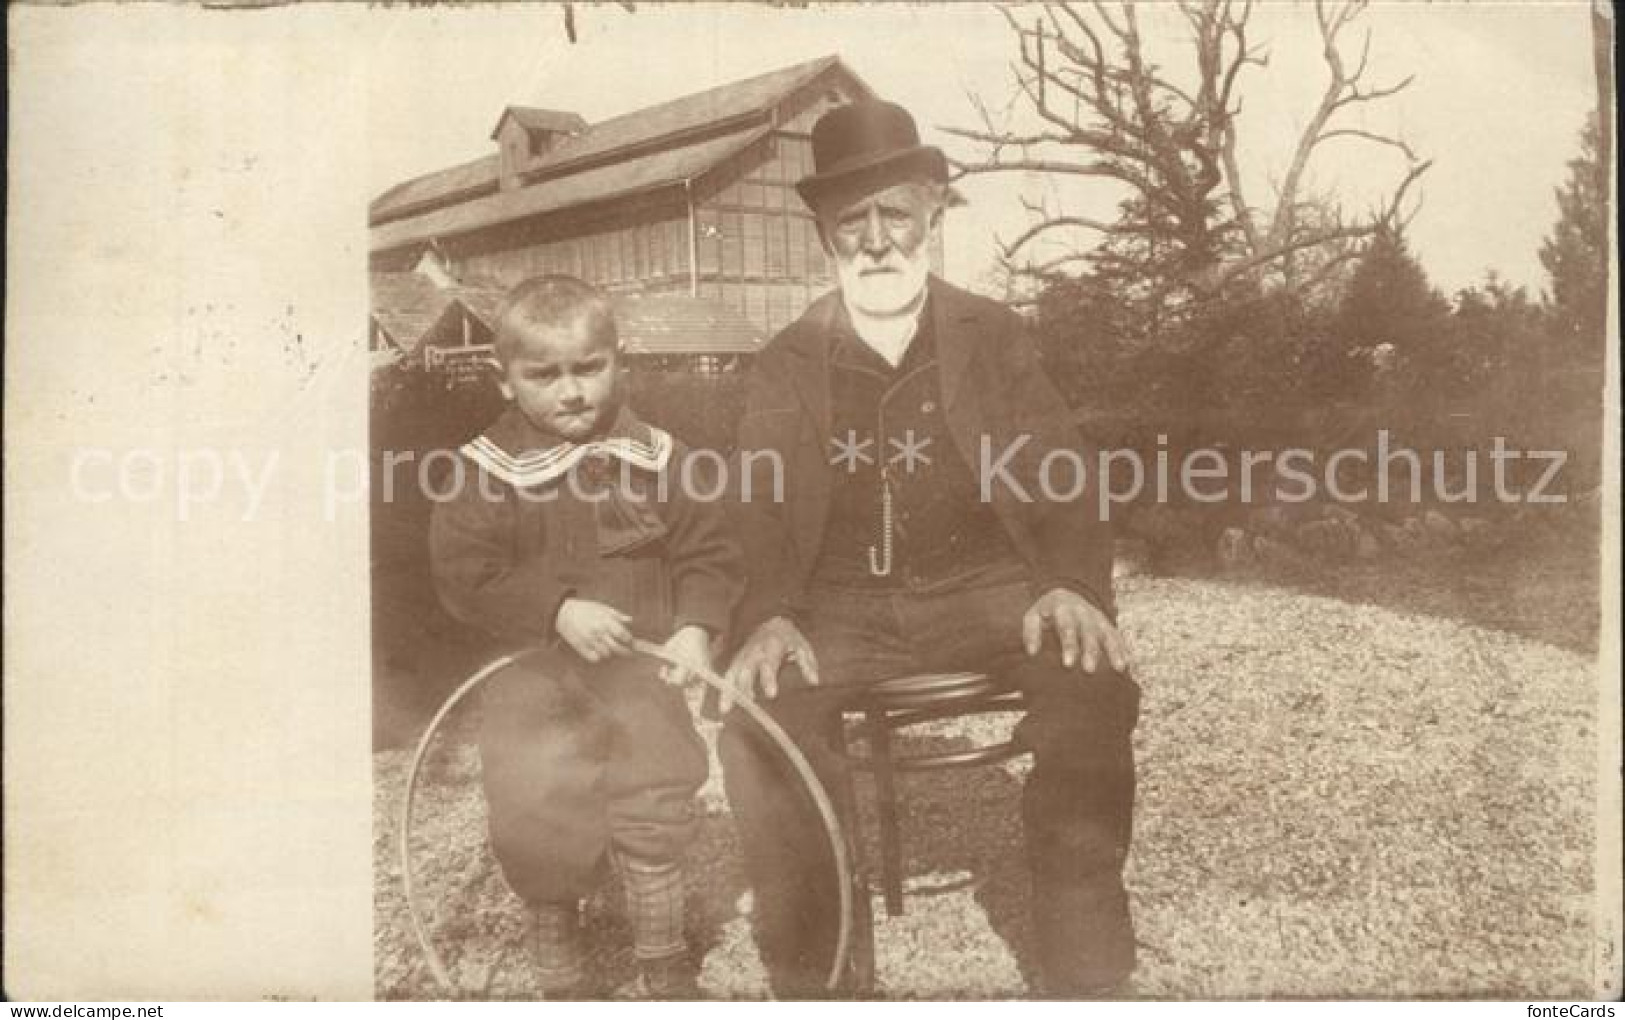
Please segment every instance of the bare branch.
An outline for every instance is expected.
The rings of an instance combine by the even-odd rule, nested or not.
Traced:
[[[950,167],[961,177],[981,173],[1024,171],[1054,173],[1079,176],[1112,177],[1118,176],[1117,168],[1102,164],[1082,164],[1039,159],[1027,159],[1008,161],[987,161],[979,163],[969,163],[949,158]]]
[[[1267,246],[1279,245],[1287,239],[1291,224],[1291,210],[1310,159],[1319,144],[1329,138],[1355,136],[1400,148],[1415,165],[1416,155],[1403,143],[1389,137],[1353,129],[1328,129],[1328,125],[1337,112],[1353,104],[1373,101],[1389,97],[1409,86],[1414,79],[1413,75],[1392,86],[1362,91],[1359,80],[1368,63],[1371,35],[1367,32],[1359,62],[1353,75],[1348,73],[1339,45],[1340,33],[1367,8],[1367,0],[1352,0],[1331,6],[1324,0],[1316,0],[1315,11],[1321,33],[1323,54],[1330,76],[1319,106],[1301,135],[1280,188],[1280,200],[1269,232]],[[1400,187],[1405,189],[1413,178],[1408,177]]]
[[[1135,197],[1116,220],[1052,212],[1042,203],[1022,202],[1033,220],[1009,242],[999,241],[1002,265],[1033,255],[1042,242],[1074,241],[1076,250],[1042,247],[1041,256],[1058,256],[1016,270],[1043,278],[1094,261],[1095,270],[1132,276],[1143,266],[1145,279],[1132,285],[1135,302],[1184,302],[1212,295],[1238,280],[1256,280],[1260,286],[1298,286],[1292,267],[1293,254],[1323,247],[1315,279],[1348,256],[1340,247],[1412,212],[1415,181],[1428,169],[1405,140],[1378,130],[1335,122],[1342,109],[1391,97],[1413,79],[1373,88],[1364,82],[1374,46],[1369,29],[1351,37],[1370,0],[1312,0],[1327,78],[1311,117],[1289,154],[1274,207],[1266,216],[1246,200],[1238,126],[1246,68],[1267,65],[1268,51],[1249,36],[1254,0],[1175,0],[1175,10],[1190,34],[1184,75],[1163,73],[1145,47],[1139,7],[1127,0],[1082,0],[998,7],[1016,42],[1012,95],[1025,119],[1017,122],[1014,105],[998,113],[975,101],[980,126],[944,127],[949,135],[974,147],[969,154],[950,160],[953,180],[976,174],[1015,172],[1113,180],[1131,189]],[[1406,174],[1366,222],[1347,224],[1338,216],[1306,216],[1300,196],[1314,153],[1324,144],[1348,138],[1395,149],[1406,157]]]
[[[1201,282],[1205,290],[1216,291],[1232,280],[1299,251],[1324,246],[1338,241],[1362,238],[1373,233],[1383,224],[1395,222],[1405,194],[1431,165],[1431,160],[1411,168],[1385,211],[1368,222],[1310,232],[1222,266],[1207,280]]]
[[[1246,200],[1236,152],[1235,131],[1231,128],[1225,132],[1222,141],[1222,153],[1230,200],[1234,215],[1244,234],[1250,251],[1258,251],[1263,245],[1263,239],[1259,231],[1256,219],[1250,206]]]
[[[1069,253],[1036,265],[1020,267],[1013,267],[1014,271],[1039,277],[1052,276],[1063,266],[1086,261],[1091,257],[1086,253]]]
[[[949,158],[951,181],[977,174],[1023,171],[1051,173],[1073,176],[1117,179],[1149,195],[1156,190],[1149,180],[1125,167],[1106,161],[1087,163],[1070,163],[1053,160],[1036,159],[1004,160],[993,159],[979,163],[967,163]]]
[[[1365,33],[1360,56],[1355,70],[1350,78],[1355,81],[1362,77],[1369,63],[1370,49],[1372,38],[1372,30],[1368,27]]]
[[[1098,16],[1110,32],[1121,40],[1125,38],[1125,29],[1114,22],[1101,0],[1090,0]],[[1132,7],[1126,2],[1124,6],[1125,13],[1132,13]]]
[[[1357,103],[1374,101],[1390,97],[1397,94],[1410,86],[1415,81],[1415,75],[1411,75],[1393,85],[1379,88],[1361,91],[1351,78],[1349,85],[1349,93],[1340,99],[1336,105],[1339,108]]]
[[[937,129],[948,135],[1000,147],[1010,147],[1025,148],[1045,144],[1065,145],[1077,141],[1077,135],[1068,135],[1057,132],[1040,132],[1028,134],[1009,134],[993,130],[971,129],[961,128],[949,125],[939,125]]]
[[[1195,282],[1203,291],[1214,293],[1238,278],[1261,269],[1272,263],[1298,252],[1327,245],[1342,240],[1349,240],[1367,236],[1377,230],[1376,224],[1368,223],[1325,231],[1317,231],[1217,267],[1205,278]]]
[[[1409,190],[1433,164],[1430,160],[1413,165],[1396,190],[1385,212],[1381,217],[1383,221],[1391,223],[1399,222],[1403,225],[1409,222],[1410,217],[1400,220],[1399,211]],[[1414,217],[1416,209],[1410,215]]]
[[[1265,66],[1268,58],[1258,56],[1255,50],[1248,46],[1246,29],[1251,13],[1251,0],[1247,0],[1239,17],[1232,18],[1227,16],[1219,42],[1222,47],[1224,33],[1232,36],[1238,50],[1224,76],[1223,83],[1217,91],[1216,100],[1220,111],[1238,113],[1240,109],[1230,112],[1230,106],[1236,84],[1242,70],[1247,66]]]
[[[1399,149],[1407,158],[1413,164],[1417,162],[1417,156],[1410,146],[1401,140],[1377,133],[1360,129],[1344,128],[1325,132],[1320,135],[1318,141],[1322,142],[1341,137],[1355,137]]]
[[[1002,257],[1008,259],[1013,259],[1025,247],[1039,237],[1053,230],[1068,229],[1088,229],[1110,234],[1118,229],[1117,225],[1081,216],[1068,215],[1048,217],[1030,227],[1010,243],[998,242]]]
[[[1332,276],[1334,272],[1342,266],[1359,257],[1361,253],[1358,248],[1352,248],[1329,259],[1324,263],[1307,279],[1298,284],[1298,291],[1306,293],[1312,292]]]

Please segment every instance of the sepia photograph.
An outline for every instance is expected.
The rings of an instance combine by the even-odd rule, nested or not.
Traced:
[[[377,993],[380,998],[613,999],[1431,998],[1613,996],[1619,964],[1598,882],[1599,640],[1601,465],[1612,192],[1612,14],[1605,4],[1177,3],[669,6],[572,4],[389,13],[399,78],[369,117],[367,234]]]
[[[184,1017],[188,1001],[396,1004],[699,1002],[1082,1002],[1127,1011],[1232,1002],[1509,1002],[1528,1017],[1607,1016],[1622,993],[1619,425],[1615,5],[1605,0],[1056,0],[1049,2],[217,3],[14,3],[8,10],[8,214],[5,377],[4,996],[75,1017]]]

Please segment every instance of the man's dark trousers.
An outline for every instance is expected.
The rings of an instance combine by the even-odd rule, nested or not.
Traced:
[[[822,684],[810,687],[792,663],[780,673],[780,695],[763,703],[803,750],[831,792],[849,789],[836,739],[836,713],[863,683],[916,673],[976,670],[999,676],[1023,690],[1029,707],[1015,734],[1035,759],[1020,803],[1032,883],[1032,905],[1042,994],[1065,996],[1099,991],[1120,982],[1134,967],[1134,937],[1122,875],[1131,836],[1135,776],[1131,739],[1138,715],[1139,687],[1102,661],[1094,674],[1063,666],[1053,638],[1032,658],[1022,649],[1021,620],[1037,594],[1022,568],[998,565],[938,582],[885,592],[812,587],[795,619],[817,654]],[[756,940],[778,996],[822,998],[837,935],[838,901],[833,864],[816,810],[779,751],[747,717],[737,711],[729,716],[718,748],[755,898]],[[862,993],[872,933],[861,923],[847,992]],[[850,829],[851,804],[840,805]]]

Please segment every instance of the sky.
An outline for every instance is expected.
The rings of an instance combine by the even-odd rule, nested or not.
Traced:
[[[967,157],[971,152],[939,128],[976,125],[972,94],[999,108],[1012,95],[1013,36],[995,9],[985,4],[814,5],[804,9],[713,5],[643,5],[630,13],[617,6],[576,6],[578,42],[567,42],[558,4],[374,9],[367,13],[368,177],[373,195],[409,177],[493,152],[488,135],[503,107],[512,104],[576,111],[592,122],[677,96],[823,55],[836,53],[880,94],[913,112],[926,139]],[[1370,82],[1383,85],[1413,74],[1416,82],[1394,99],[1364,106],[1345,125],[1394,134],[1435,163],[1422,180],[1409,240],[1435,285],[1447,293],[1481,281],[1489,270],[1536,293],[1547,283],[1536,250],[1558,215],[1554,196],[1596,97],[1587,0],[1436,2],[1375,2],[1357,25],[1372,32]],[[1263,206],[1325,84],[1312,5],[1295,0],[1262,3],[1252,19],[1251,40],[1268,44],[1269,67],[1248,69],[1242,89],[1241,158],[1250,200]],[[949,214],[947,276],[965,284],[985,287],[999,238],[1011,238],[1024,226],[1023,195],[1074,214],[1111,219],[1120,193],[1100,184],[1062,185],[1037,176],[1006,174],[967,179],[960,188],[970,202]],[[1355,212],[1371,209],[1403,173],[1403,157],[1382,147],[1342,140],[1326,146],[1310,167],[1310,185]],[[1176,67],[1182,38],[1169,10],[1147,3],[1144,24],[1157,35],[1154,52]]]

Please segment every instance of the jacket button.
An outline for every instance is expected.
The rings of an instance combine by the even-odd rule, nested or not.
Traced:
[[[928,400],[922,404],[920,409],[922,413],[929,414],[933,413],[936,409],[936,402]]]

